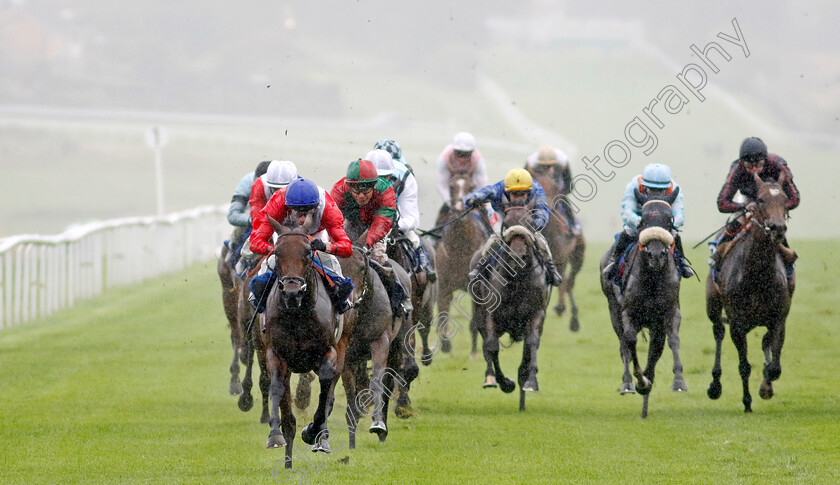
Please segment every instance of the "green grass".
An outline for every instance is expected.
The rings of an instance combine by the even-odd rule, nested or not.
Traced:
[[[754,414],[744,415],[735,352],[727,334],[723,351],[723,395],[717,402],[706,398],[714,347],[710,325],[704,314],[702,283],[685,281],[682,292],[682,356],[689,393],[670,393],[672,359],[667,348],[660,362],[647,420],[640,419],[641,397],[617,395],[621,372],[617,341],[608,320],[605,301],[598,288],[596,264],[605,246],[591,246],[577,290],[582,329],[577,334],[568,331],[568,318],[548,317],[539,355],[541,392],[528,396],[526,413],[517,411],[517,395],[481,389],[484,363],[469,360],[467,332],[457,335],[453,353],[437,357],[432,367],[423,367],[412,391],[415,416],[405,421],[390,415],[390,436],[384,445],[366,432],[359,434],[356,450],[339,449],[346,440],[345,433],[335,432],[332,455],[312,455],[298,438],[296,443],[313,466],[296,457],[295,472],[312,483],[657,483],[837,483],[840,478],[840,424],[837,420],[840,333],[836,330],[840,244],[833,242],[794,242],[799,255],[798,281],[782,359],[783,371],[773,399],[765,402],[756,396],[761,372],[760,331],[749,335]],[[256,409],[244,415],[226,392],[231,351],[213,264],[204,263],[177,274],[108,293],[41,321],[0,331],[0,483],[273,483],[272,472],[283,452],[263,448],[269,428],[259,423]],[[521,354],[521,343],[502,350],[502,366],[512,376]],[[342,422],[343,391],[339,390],[333,420]],[[693,261],[705,261],[704,251],[691,252]],[[309,421],[299,415],[299,427]]]

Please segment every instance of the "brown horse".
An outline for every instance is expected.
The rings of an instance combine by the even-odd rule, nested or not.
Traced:
[[[285,466],[291,469],[296,423],[291,407],[290,373],[317,372],[320,388],[318,407],[311,422],[301,432],[302,441],[313,446],[313,451],[329,452],[327,421],[333,407],[335,386],[344,368],[345,351],[349,342],[349,334],[339,334],[340,324],[334,312],[324,283],[312,265],[313,252],[310,248],[310,237],[299,228],[285,226],[270,218],[268,219],[278,236],[274,249],[276,282],[271,289],[267,299],[264,323],[261,333],[270,380],[271,414],[269,422],[271,430],[267,442],[267,448],[286,446]],[[282,406],[282,419],[279,411]]]
[[[612,276],[603,273],[613,251],[612,246],[602,258],[600,266],[602,290],[607,299],[613,328],[619,339],[621,356],[624,366],[623,382],[619,392],[623,394],[637,391],[643,395],[642,419],[647,417],[649,396],[655,376],[655,366],[663,353],[666,337],[674,356],[674,379],[671,390],[685,390],[681,362],[679,358],[679,329],[681,318],[679,299],[680,279],[673,255],[674,238],[671,232],[672,222],[671,205],[680,191],[676,190],[664,200],[648,200],[636,190],[636,196],[642,206],[642,216],[638,243],[632,246],[621,272],[621,289],[615,285]],[[641,369],[636,349],[637,335],[644,327],[650,331],[650,342],[646,367]],[[629,368],[631,361],[637,384],[634,389]]]
[[[424,277],[411,270],[410,274],[412,311],[410,322],[406,322],[400,332],[401,336],[402,362],[400,369],[406,384],[399,387],[399,395],[395,408],[395,413],[398,417],[407,418],[411,416],[411,401],[408,395],[411,383],[420,374],[416,357],[426,364],[423,358],[428,348],[428,338],[432,325],[435,301],[437,300],[438,288],[437,281],[430,282]],[[398,232],[389,241],[387,253],[390,258],[407,270],[414,267],[413,258],[413,246],[410,240]],[[435,268],[436,255],[432,244],[427,237],[420,240],[427,253],[431,267]],[[419,355],[416,351],[415,328],[420,333],[423,353]]]
[[[464,217],[452,217],[440,220],[437,226],[446,225],[441,238],[437,242],[435,247],[438,271],[439,289],[437,301],[439,315],[449,315],[450,306],[453,302],[453,295],[458,289],[466,292],[469,282],[470,260],[475,252],[481,248],[486,238],[475,215],[480,214],[476,211],[472,211]],[[449,182],[450,198],[450,210],[461,215],[464,210],[462,198],[474,189],[470,174],[464,175],[452,175]],[[441,340],[441,350],[448,353],[451,348],[451,335],[446,334]],[[423,362],[430,364],[432,357],[437,349],[429,350],[424,341]],[[470,319],[468,309],[462,308],[460,299],[454,303],[456,308],[465,319]],[[449,324],[438,326],[439,334],[449,328]],[[476,336],[473,334],[473,354],[476,348]]]
[[[564,202],[565,197],[562,193],[560,187],[550,173],[538,168],[530,168],[529,171],[537,182],[543,187],[550,210],[549,220],[542,232],[548,243],[556,267],[562,278],[562,282],[558,287],[558,300],[554,308],[558,316],[562,315],[566,308],[565,299],[567,294],[571,308],[570,330],[575,332],[579,330],[578,309],[573,292],[576,277],[583,265],[585,246],[585,240],[582,232],[575,235],[568,225],[574,221],[567,221],[557,207]]]
[[[539,263],[534,235],[526,227],[531,227],[531,206],[512,206],[507,208],[503,222],[503,243],[492,266],[490,279],[481,276],[470,283],[470,293],[474,302],[474,311],[471,327],[476,328],[482,337],[484,358],[487,363],[484,387],[496,387],[497,383],[503,392],[510,393],[516,388],[514,382],[503,374],[499,361],[499,338],[507,332],[513,341],[524,341],[522,360],[518,370],[518,381],[520,388],[520,411],[525,411],[525,393],[539,391],[537,377],[537,354],[550,295],[550,286],[546,283],[544,267]]]
[[[787,198],[783,189],[784,175],[776,182],[764,182],[755,175],[758,187],[756,207],[742,232],[722,261],[717,282],[710,271],[706,286],[707,314],[712,323],[716,346],[715,359],[712,373],[713,379],[707,391],[711,399],[719,398],[722,391],[720,380],[721,372],[721,343],[725,334],[724,322],[729,324],[731,338],[739,354],[739,370],[742,381],[744,412],[751,412],[751,397],[748,383],[751,371],[747,353],[747,333],[756,327],[764,326],[767,330],[762,340],[762,347],[765,357],[762,382],[758,394],[764,399],[771,399],[774,393],[772,381],[778,379],[781,373],[780,357],[785,337],[786,318],[790,309],[791,299],[784,263],[779,248],[781,242],[785,240],[787,214],[785,204]],[[721,318],[725,309],[727,319]]]
[[[247,300],[251,276],[246,274],[240,277],[236,275],[234,270],[225,262],[229,249],[224,244],[217,268],[223,291],[222,297],[224,310],[230,326],[233,351],[233,360],[230,366],[231,379],[229,385],[229,395],[239,395],[238,406],[245,413],[253,407],[253,398],[251,394],[252,384],[252,368],[256,349],[260,370],[259,382],[262,395],[262,411],[260,419],[261,423],[268,423],[268,393],[269,379],[265,365],[264,354],[259,337],[253,330],[253,325],[248,329],[249,323],[253,322],[253,308]],[[239,361],[245,366],[245,372],[243,380],[239,381]]]

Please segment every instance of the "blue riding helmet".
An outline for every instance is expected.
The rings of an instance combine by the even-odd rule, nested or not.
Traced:
[[[318,187],[313,181],[303,178],[299,178],[292,181],[286,189],[285,202],[286,206],[313,206],[319,204],[320,198]]]
[[[671,183],[671,173],[670,168],[666,165],[657,163],[653,163],[647,165],[644,169],[641,183],[646,187],[658,189],[666,189],[670,187]]]
[[[397,141],[389,139],[385,139],[377,142],[374,147],[374,149],[381,149],[389,152],[394,160],[402,161],[402,154],[400,146]]]

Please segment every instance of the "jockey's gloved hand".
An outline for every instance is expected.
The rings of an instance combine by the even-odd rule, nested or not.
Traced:
[[[472,197],[464,197],[463,201],[464,205],[468,208],[475,208],[481,205],[481,203],[478,198]]]
[[[322,240],[318,239],[313,239],[310,244],[310,248],[314,251],[319,251],[326,252],[326,245]]]

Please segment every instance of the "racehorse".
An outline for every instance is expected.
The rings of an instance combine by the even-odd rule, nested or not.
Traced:
[[[543,170],[530,168],[529,171],[537,182],[543,187],[550,210],[550,215],[548,223],[542,232],[547,241],[556,267],[562,277],[562,282],[558,287],[558,299],[554,309],[559,317],[566,309],[565,298],[567,294],[571,308],[570,330],[575,332],[579,330],[578,309],[573,292],[576,278],[583,265],[585,246],[585,240],[582,232],[576,235],[572,231],[570,226],[574,221],[566,221],[562,214],[558,210],[558,206],[563,203],[561,188],[550,174]]]
[[[247,300],[251,278],[247,273],[241,276],[237,276],[232,268],[225,262],[229,249],[224,244],[217,268],[223,291],[222,297],[224,310],[231,330],[231,341],[234,353],[233,360],[230,366],[231,379],[229,385],[229,395],[239,395],[238,406],[245,413],[253,407],[253,398],[251,394],[253,357],[256,349],[260,370],[259,382],[262,395],[262,411],[260,419],[260,423],[268,423],[268,386],[269,380],[265,365],[264,352],[261,348],[260,339],[249,325],[253,320],[253,308]],[[243,381],[239,381],[239,361],[246,366]]]
[[[313,445],[313,451],[330,452],[327,420],[333,407],[335,386],[344,367],[345,353],[349,339],[347,334],[338,335],[338,321],[322,279],[318,276],[312,263],[313,253],[310,247],[310,237],[300,227],[294,228],[281,224],[269,217],[269,221],[278,236],[274,249],[276,282],[270,290],[266,304],[264,326],[261,330],[262,343],[266,350],[266,363],[270,378],[271,413],[269,422],[271,430],[267,442],[267,448],[286,446],[285,467],[291,469],[296,423],[291,407],[290,374],[316,371],[320,386],[318,405],[312,421],[301,432],[301,437],[305,443]],[[311,221],[307,220],[303,227],[309,226]],[[279,413],[282,406],[282,419]]]
[[[671,205],[679,193],[678,188],[662,200],[647,198],[636,190],[636,198],[642,206],[642,216],[638,243],[632,246],[620,271],[621,287],[615,285],[613,276],[603,274],[613,250],[612,246],[601,259],[601,287],[607,299],[613,327],[619,339],[621,356],[624,366],[623,382],[620,390],[621,394],[637,392],[643,395],[642,419],[647,417],[648,401],[655,375],[655,367],[663,351],[666,337],[674,357],[674,379],[671,390],[686,390],[682,374],[682,366],[679,356],[679,328],[681,320],[679,300],[680,278],[673,256],[674,238],[671,233],[672,225]],[[640,367],[636,349],[637,335],[645,327],[651,332],[647,364],[643,372]],[[637,383],[634,389],[629,369],[631,360]]]
[[[769,399],[775,394],[771,383],[781,375],[780,357],[785,335],[786,318],[790,309],[791,299],[784,263],[779,250],[780,243],[785,239],[787,215],[785,205],[787,197],[783,190],[784,174],[777,181],[764,182],[755,174],[755,179],[758,186],[756,208],[748,219],[742,232],[738,235],[721,262],[717,282],[710,271],[706,286],[707,316],[712,321],[716,348],[712,372],[713,379],[706,392],[712,400],[721,396],[721,343],[725,334],[724,322],[729,324],[731,337],[739,356],[739,370],[742,381],[744,412],[752,412],[748,382],[751,371],[747,353],[747,332],[761,325],[767,329],[761,343],[765,358],[762,381],[759,391],[760,398]],[[721,318],[724,309],[727,319]],[[720,246],[717,251],[726,251]]]
[[[428,337],[431,329],[434,312],[434,306],[438,293],[438,281],[430,282],[424,276],[412,271],[410,274],[411,288],[411,300],[413,308],[410,322],[405,322],[400,332],[402,336],[400,343],[403,353],[401,373],[407,384],[399,386],[399,395],[395,408],[395,413],[398,417],[407,418],[411,416],[411,403],[408,393],[411,383],[420,374],[415,357],[419,357],[423,363],[429,355]],[[407,269],[415,266],[413,259],[413,246],[410,240],[397,231],[392,230],[387,252],[388,256],[402,267]],[[432,268],[436,267],[436,254],[432,243],[425,237],[420,240],[427,253]],[[416,352],[415,329],[420,333],[423,353],[418,356]]]
[[[499,361],[499,338],[507,332],[513,341],[524,341],[522,360],[518,370],[518,381],[520,388],[520,411],[525,411],[525,393],[539,391],[537,377],[537,354],[550,295],[550,286],[546,283],[545,270],[538,258],[535,237],[528,229],[534,202],[527,206],[509,206],[506,210],[502,226],[502,244],[494,262],[490,265],[492,275],[488,278],[478,278],[470,283],[470,293],[474,302],[474,310],[471,328],[475,328],[482,336],[484,357],[487,364],[484,387],[496,387],[497,383],[503,392],[510,393],[516,388],[514,382],[503,374]]]
[[[443,219],[438,227],[445,224],[442,236],[435,245],[439,286],[437,301],[439,314],[448,315],[455,291],[460,289],[466,292],[469,281],[470,261],[474,253],[481,248],[486,238],[476,217],[479,213],[472,210],[466,217]],[[450,211],[461,215],[464,210],[462,198],[474,189],[470,174],[453,174],[450,178],[449,188],[450,194]],[[425,341],[423,347],[424,363],[430,365],[433,352],[428,349]],[[451,348],[450,338],[442,338],[441,347],[442,352],[449,352]],[[461,315],[468,315],[468,309],[462,308],[460,299],[454,304]],[[476,334],[472,334],[473,355],[476,348]],[[438,327],[439,333],[447,328],[449,324]]]

